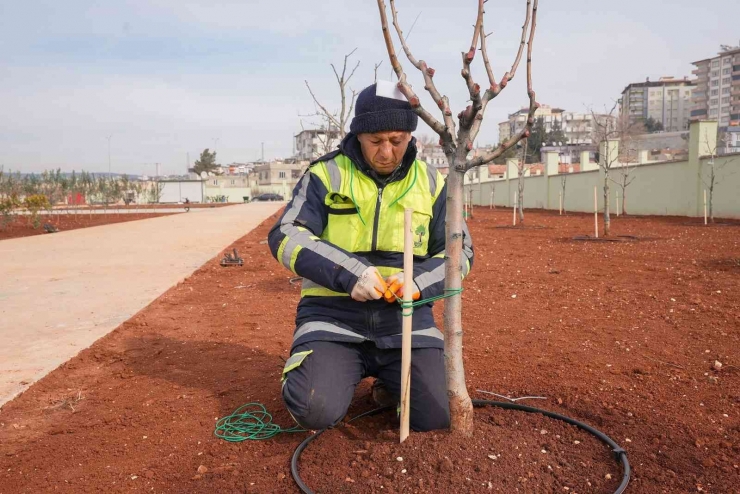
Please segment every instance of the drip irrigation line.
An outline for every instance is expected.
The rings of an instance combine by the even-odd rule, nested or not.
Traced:
[[[482,407],[489,406],[512,410],[541,414],[550,418],[562,421],[579,428],[591,434],[611,448],[616,461],[622,466],[623,472],[622,480],[614,494],[620,494],[624,493],[629,483],[631,470],[626,451],[609,437],[600,431],[586,424],[565,416],[552,412],[515,403],[481,400],[472,400],[474,407]],[[291,459],[291,473],[296,483],[304,494],[315,494],[303,481],[298,470],[298,465],[301,454],[310,443],[327,430],[323,429],[308,437],[298,445]],[[386,406],[366,412],[355,417],[350,422],[369,416],[378,414],[389,409],[396,408],[393,406]]]

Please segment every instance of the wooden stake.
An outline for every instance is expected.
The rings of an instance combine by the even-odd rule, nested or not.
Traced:
[[[704,224],[706,225],[708,224],[707,205],[707,192],[705,188],[704,191]]]
[[[619,193],[620,192],[616,191],[616,214],[618,218],[620,216],[619,199]]]
[[[404,442],[409,435],[410,419],[410,397],[411,365],[412,321],[411,310],[403,308],[402,322],[402,345],[401,380],[400,427],[400,443]],[[413,299],[413,240],[412,217],[413,209],[405,208],[404,225],[404,284],[403,297],[404,305],[410,304]]]
[[[513,226],[516,226],[516,216],[518,205],[518,193],[519,192],[515,191],[514,203],[513,214]]]
[[[595,229],[595,238],[598,238],[598,201],[597,190],[597,186],[595,186],[594,189],[594,207]]]
[[[559,193],[559,214],[562,215],[563,200],[562,199],[562,189]]]

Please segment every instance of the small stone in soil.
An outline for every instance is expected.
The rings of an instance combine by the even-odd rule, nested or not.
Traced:
[[[448,472],[453,470],[453,466],[452,462],[449,458],[445,457],[440,461],[439,466],[439,471],[442,472]]]
[[[197,470],[198,473],[202,475],[203,474],[205,474],[208,470],[208,468],[206,466],[202,465],[200,465]]]

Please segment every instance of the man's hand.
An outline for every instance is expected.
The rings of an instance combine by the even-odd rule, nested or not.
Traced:
[[[375,266],[369,267],[361,274],[351,292],[351,298],[357,301],[364,302],[370,300],[377,300],[381,298],[387,290],[387,286],[385,281]]]
[[[401,299],[403,298],[404,274],[402,271],[389,277],[386,281],[388,287],[384,294],[385,299],[388,303],[395,302],[397,298]],[[413,284],[413,289],[412,300],[419,300],[420,296],[420,292],[415,282]]]

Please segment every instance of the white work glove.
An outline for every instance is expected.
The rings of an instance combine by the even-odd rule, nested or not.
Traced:
[[[370,300],[378,300],[383,296],[387,288],[385,281],[380,274],[376,267],[372,266],[366,269],[359,277],[351,292],[351,298],[357,301],[364,302]]]
[[[390,303],[396,301],[396,298],[401,299],[403,298],[404,288],[404,272],[402,271],[389,277],[386,281],[387,287],[388,287],[384,294],[385,300]],[[412,299],[415,301],[420,299],[420,291],[415,282],[413,282]]]

